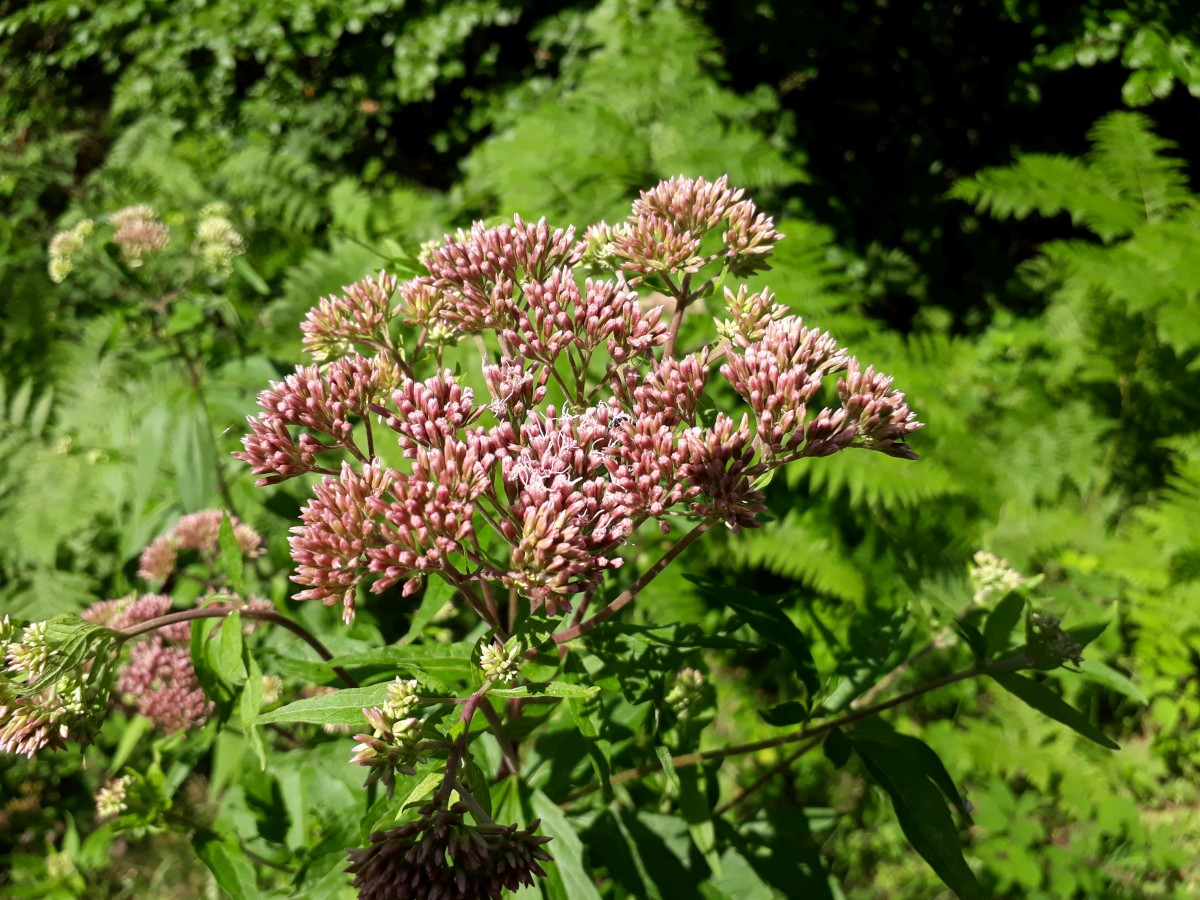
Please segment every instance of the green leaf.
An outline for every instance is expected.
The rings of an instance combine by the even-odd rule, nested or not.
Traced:
[[[227,682],[218,675],[213,664],[211,649],[213,644],[212,633],[224,621],[217,619],[196,619],[191,622],[190,645],[190,653],[197,677],[205,694],[209,699],[222,703],[232,700],[232,693]]]
[[[409,630],[401,641],[406,644],[421,634],[425,627],[455,594],[456,589],[442,579],[431,577],[427,579],[426,586],[420,605],[409,626]]]
[[[786,701],[757,712],[763,721],[770,725],[777,727],[784,727],[804,723],[811,717],[809,709],[805,704],[795,701]]]
[[[966,821],[970,822],[969,810],[942,760],[932,748],[918,738],[896,732],[886,721],[876,717],[862,721],[855,726],[852,733],[855,745],[867,741],[879,744],[882,752],[904,759],[913,770],[921,772],[941,790],[943,794],[959,811]]]
[[[842,729],[836,727],[827,735],[822,748],[825,756],[838,770],[845,766],[853,752],[853,745]]]
[[[611,802],[613,798],[610,780],[611,770],[611,748],[609,742],[600,737],[600,722],[603,715],[602,703],[598,692],[586,698],[567,698],[567,706],[572,715],[577,730],[587,743],[589,757],[595,772],[600,781],[605,802]],[[584,669],[578,654],[569,654],[564,661],[565,670],[573,674],[582,674]]]
[[[1071,706],[1057,694],[1042,684],[1029,677],[1015,673],[989,672],[990,676],[1003,688],[1034,709],[1070,728],[1079,734],[1108,749],[1119,750],[1119,746],[1105,735],[1080,711]]]
[[[556,682],[537,683],[510,688],[493,688],[488,692],[490,696],[505,698],[546,697],[581,699],[589,697],[599,692],[601,687],[593,685],[582,685],[556,681]]]
[[[856,616],[849,635],[849,647],[845,655],[840,657],[820,705],[823,714],[833,714],[843,710],[874,683],[881,673],[892,668],[903,660],[911,644],[910,616],[907,607],[888,612],[880,610],[868,610]],[[824,639],[836,648],[836,641],[831,634],[823,634]],[[815,616],[810,616],[815,625],[818,621]]]
[[[271,294],[270,287],[244,256],[235,256],[232,261],[233,268],[249,285],[257,293],[265,297]]]
[[[706,777],[704,768],[700,766],[688,766],[678,773],[680,784],[680,808],[694,843],[714,871],[720,865],[715,853],[716,838],[712,814],[713,805],[708,800],[706,786]]]
[[[1094,681],[1120,693],[1143,705],[1149,703],[1149,699],[1139,686],[1124,674],[1101,662],[1091,659],[1085,659],[1077,667],[1078,673],[1088,679]],[[1051,674],[1060,675],[1070,671],[1063,669],[1054,670]]]
[[[674,765],[672,753],[669,748],[659,742],[654,745],[655,753],[661,764],[668,783],[678,792],[681,788],[681,784],[679,775]]]
[[[245,591],[244,576],[244,560],[242,551],[236,539],[231,519],[228,513],[223,513],[219,530],[218,539],[221,566],[230,587],[237,594],[244,595]]]
[[[347,668],[377,666],[392,669],[401,669],[417,673],[425,673],[443,680],[469,679],[472,669],[470,658],[471,645],[464,642],[458,645],[448,645],[389,646],[339,656],[329,661],[329,665]]]
[[[786,652],[795,666],[796,673],[807,690],[809,701],[820,690],[820,678],[806,637],[780,607],[778,599],[765,597],[753,591],[720,584],[707,579],[685,576],[698,586],[703,594],[715,603],[730,607],[759,635]]]
[[[201,860],[214,876],[221,891],[232,900],[253,900],[260,896],[253,865],[233,840],[226,840],[209,831],[199,831],[192,837],[192,846]]]
[[[252,654],[245,647],[244,660],[247,671],[246,682],[241,695],[239,709],[242,726],[248,745],[258,760],[261,769],[266,769],[266,760],[264,743],[256,722],[262,705],[263,677],[260,667]]]
[[[341,725],[360,726],[365,730],[367,723],[361,711],[365,708],[381,706],[385,699],[389,682],[366,687],[341,689],[333,692],[299,700],[259,715],[256,720],[259,725],[277,722],[296,722],[323,725]]]
[[[540,791],[534,790],[531,799],[533,813],[541,819],[540,832],[554,839],[545,847],[554,858],[554,864],[546,864],[547,870],[552,865],[557,869],[570,900],[600,900],[600,896],[584,863],[584,848],[575,828],[568,820],[558,805]]]
[[[942,880],[949,887],[963,900],[984,900],[984,894],[963,855],[960,838],[942,792],[928,777],[901,754],[894,754],[883,744],[869,740],[860,740],[851,734],[850,739],[871,778],[888,794],[902,829],[911,844]]]
[[[25,683],[8,681],[9,688],[20,694],[35,693],[61,679],[66,673],[81,668],[85,661],[110,654],[114,639],[111,629],[88,622],[77,615],[63,614],[47,620],[45,624],[45,640],[57,651],[50,655],[37,678]]]
[[[246,679],[246,670],[243,660],[243,638],[240,613],[234,610],[222,622],[217,637],[210,647],[213,666],[218,676],[233,685],[241,685]]]
[[[146,717],[139,715],[133,715],[125,724],[122,730],[120,742],[108,764],[108,772],[116,774],[126,762],[141,739],[150,729],[152,723]]]
[[[990,658],[1007,648],[1011,633],[1018,623],[1026,605],[1025,597],[1016,591],[1009,593],[998,603],[985,622],[983,633],[983,640],[985,657]]]

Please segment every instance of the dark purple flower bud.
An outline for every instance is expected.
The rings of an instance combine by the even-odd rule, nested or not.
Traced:
[[[354,886],[359,889],[359,900],[402,900],[406,898],[429,898],[433,900],[499,900],[505,890],[516,891],[523,885],[533,886],[533,877],[547,875],[539,864],[552,859],[543,848],[550,838],[535,834],[540,819],[521,831],[514,825],[466,824],[458,804],[448,810],[438,810],[430,803],[420,809],[420,818],[390,830],[371,834],[369,847],[349,850],[350,861],[347,871],[355,875]]]

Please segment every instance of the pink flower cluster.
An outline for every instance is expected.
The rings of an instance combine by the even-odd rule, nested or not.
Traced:
[[[142,715],[168,733],[195,727],[205,723],[214,706],[204,695],[191,660],[189,645],[191,625],[186,621],[158,628],[148,635],[134,639],[130,647],[128,660],[119,671],[116,684],[118,692]],[[101,601],[93,604],[82,614],[84,619],[118,631],[170,614],[173,603],[168,595],[146,594],[141,596]],[[254,597],[246,603],[222,599],[201,598],[198,605],[258,609],[274,609],[269,601]]]
[[[755,527],[766,502],[758,481],[775,466],[856,446],[914,459],[905,441],[920,425],[889,378],[861,365],[830,337],[788,314],[770,292],[725,291],[728,318],[718,324],[717,339],[683,356],[674,354],[680,316],[663,323],[660,306],[644,311],[637,288],[661,278],[684,307],[724,280],[763,269],[779,235],[768,217],[725,180],[675,178],[641,194],[623,226],[595,226],[578,242],[573,229],[553,229],[544,221],[460,230],[427,255],[427,273],[398,286],[388,275],[359,283],[338,300],[323,299],[303,327],[309,348],[332,347],[337,342],[392,348],[384,324],[399,321],[422,331],[409,355],[392,354],[405,375],[384,379],[380,360],[349,353],[323,367],[303,367],[262,394],[240,457],[266,485],[309,473],[323,475],[290,538],[300,598],[340,605],[349,622],[363,582],[376,594],[403,582],[406,595],[434,572],[473,597],[478,584],[514,588],[538,607],[557,613],[595,592],[641,523],[653,518],[667,534],[672,518],[723,522],[732,529]],[[433,368],[418,354],[428,328],[459,336],[478,334],[497,357],[484,360],[481,378]],[[715,367],[744,403],[742,410],[716,411],[709,394]],[[723,273],[693,291],[690,279],[711,265]],[[390,437],[392,467],[376,450],[381,425]],[[336,454],[336,465],[319,464],[321,454]],[[577,276],[584,264],[595,277]]]
[[[144,549],[140,557],[138,576],[160,584],[168,579],[176,569],[179,551],[195,551],[209,558],[217,551],[219,532],[223,514],[221,510],[210,509],[183,516],[174,527],[156,539]],[[260,534],[233,516],[231,520],[235,538],[243,554],[251,559],[265,552]]]

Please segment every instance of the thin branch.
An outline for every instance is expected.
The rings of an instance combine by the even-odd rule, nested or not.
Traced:
[[[326,662],[335,657],[318,638],[297,622],[275,611],[230,607],[221,608],[208,607],[175,612],[134,625],[127,629],[117,629],[116,633],[127,639],[170,625],[206,618],[225,618],[237,611],[243,618],[263,620],[282,626],[303,640]],[[357,682],[344,668],[333,666],[332,670],[347,687],[359,687]]]
[[[833,730],[871,717],[943,687],[990,672],[1013,671],[1028,667],[1031,661],[1023,657],[998,663],[978,666],[936,679],[891,699],[800,730],[776,737],[738,745],[680,755],[671,759],[675,767],[695,765],[707,762],[826,737]],[[627,770],[612,776],[609,783],[616,785],[652,774],[661,770],[661,765],[655,764]],[[598,790],[600,785],[592,784],[580,789],[569,795],[560,805],[568,805]]]
[[[732,798],[726,802],[717,806],[713,811],[714,816],[720,816],[732,808],[755,794],[758,790],[784,772],[788,770],[795,761],[821,743],[822,738],[818,737],[803,745],[788,755],[781,762],[764,773],[750,785],[736,792]]]
[[[704,519],[676,543],[652,566],[648,569],[626,590],[605,607],[589,619],[554,635],[554,640],[560,645],[576,638],[611,618],[627,605],[659,574],[692,543],[708,530],[714,523],[714,519]]]

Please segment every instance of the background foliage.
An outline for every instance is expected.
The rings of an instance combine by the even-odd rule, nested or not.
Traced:
[[[964,682],[889,714],[894,727],[933,745],[969,799],[975,822],[961,837],[987,894],[994,897],[1191,897],[1200,887],[1197,797],[1200,637],[1200,411],[1196,384],[1200,336],[1196,22],[1167,3],[926,2],[915,15],[903,4],[592,2],[555,5],[489,0],[334,2],[84,3],[0,3],[0,455],[0,610],[44,618],[135,589],[138,552],[182,514],[225,503],[269,537],[269,555],[256,562],[261,593],[282,605],[288,596],[286,535],[301,494],[253,492],[249,475],[230,458],[256,390],[300,359],[297,323],[311,303],[475,217],[545,214],[560,222],[618,218],[634,191],[681,171],[747,186],[788,237],[762,281],[793,309],[893,373],[927,426],[917,438],[922,463],[838,456],[774,481],[768,527],[690,555],[688,565],[779,596],[825,672],[849,656],[879,661],[939,635],[970,596],[967,562],[983,547],[1037,576],[1046,607],[1071,622],[1109,621],[1084,674],[1059,686],[1123,747],[1110,754],[1033,715],[995,687]],[[692,770],[691,796],[711,805],[751,792],[722,819],[686,830],[639,794],[574,820],[583,841],[557,840],[554,852],[587,864],[606,896],[670,896],[671,885],[693,885],[697,896],[785,896],[804,866],[815,897],[935,896],[946,888],[904,842],[890,805],[862,768],[780,748]],[[38,896],[152,895],[163,884],[203,891],[208,874],[171,829],[150,828],[112,863],[113,833],[92,823],[99,774],[76,752],[33,762],[0,761],[8,889]],[[200,792],[214,822],[318,896],[342,883],[336,854],[362,837],[337,831],[359,799],[358,777],[336,744],[315,739],[297,767],[229,788],[244,746],[201,733],[171,748],[161,790]],[[144,201],[181,226],[212,200],[226,201],[249,246],[228,279],[192,279],[169,317],[158,321],[101,260],[55,287],[47,276],[47,245],[57,228]],[[756,710],[792,698],[779,655],[763,649],[748,657],[698,648],[681,664],[703,665],[717,693],[708,741],[775,733]],[[661,684],[629,687],[599,716],[613,759],[635,766]],[[702,588],[676,577],[657,582],[639,604],[653,624],[719,624],[727,612]],[[297,613],[341,654],[405,633],[408,608],[367,610],[350,633],[317,608]],[[546,797],[570,784],[579,747],[549,743],[542,792],[505,794],[510,809],[566,817]],[[941,649],[896,672],[899,687],[949,672]],[[143,734],[126,749],[152,771],[164,749]],[[136,726],[114,719],[100,746],[118,752]],[[701,733],[678,729],[671,752],[697,750]],[[611,656],[654,650],[634,633]],[[293,656],[278,638],[263,637],[263,653]],[[199,840],[201,859],[222,852]]]

